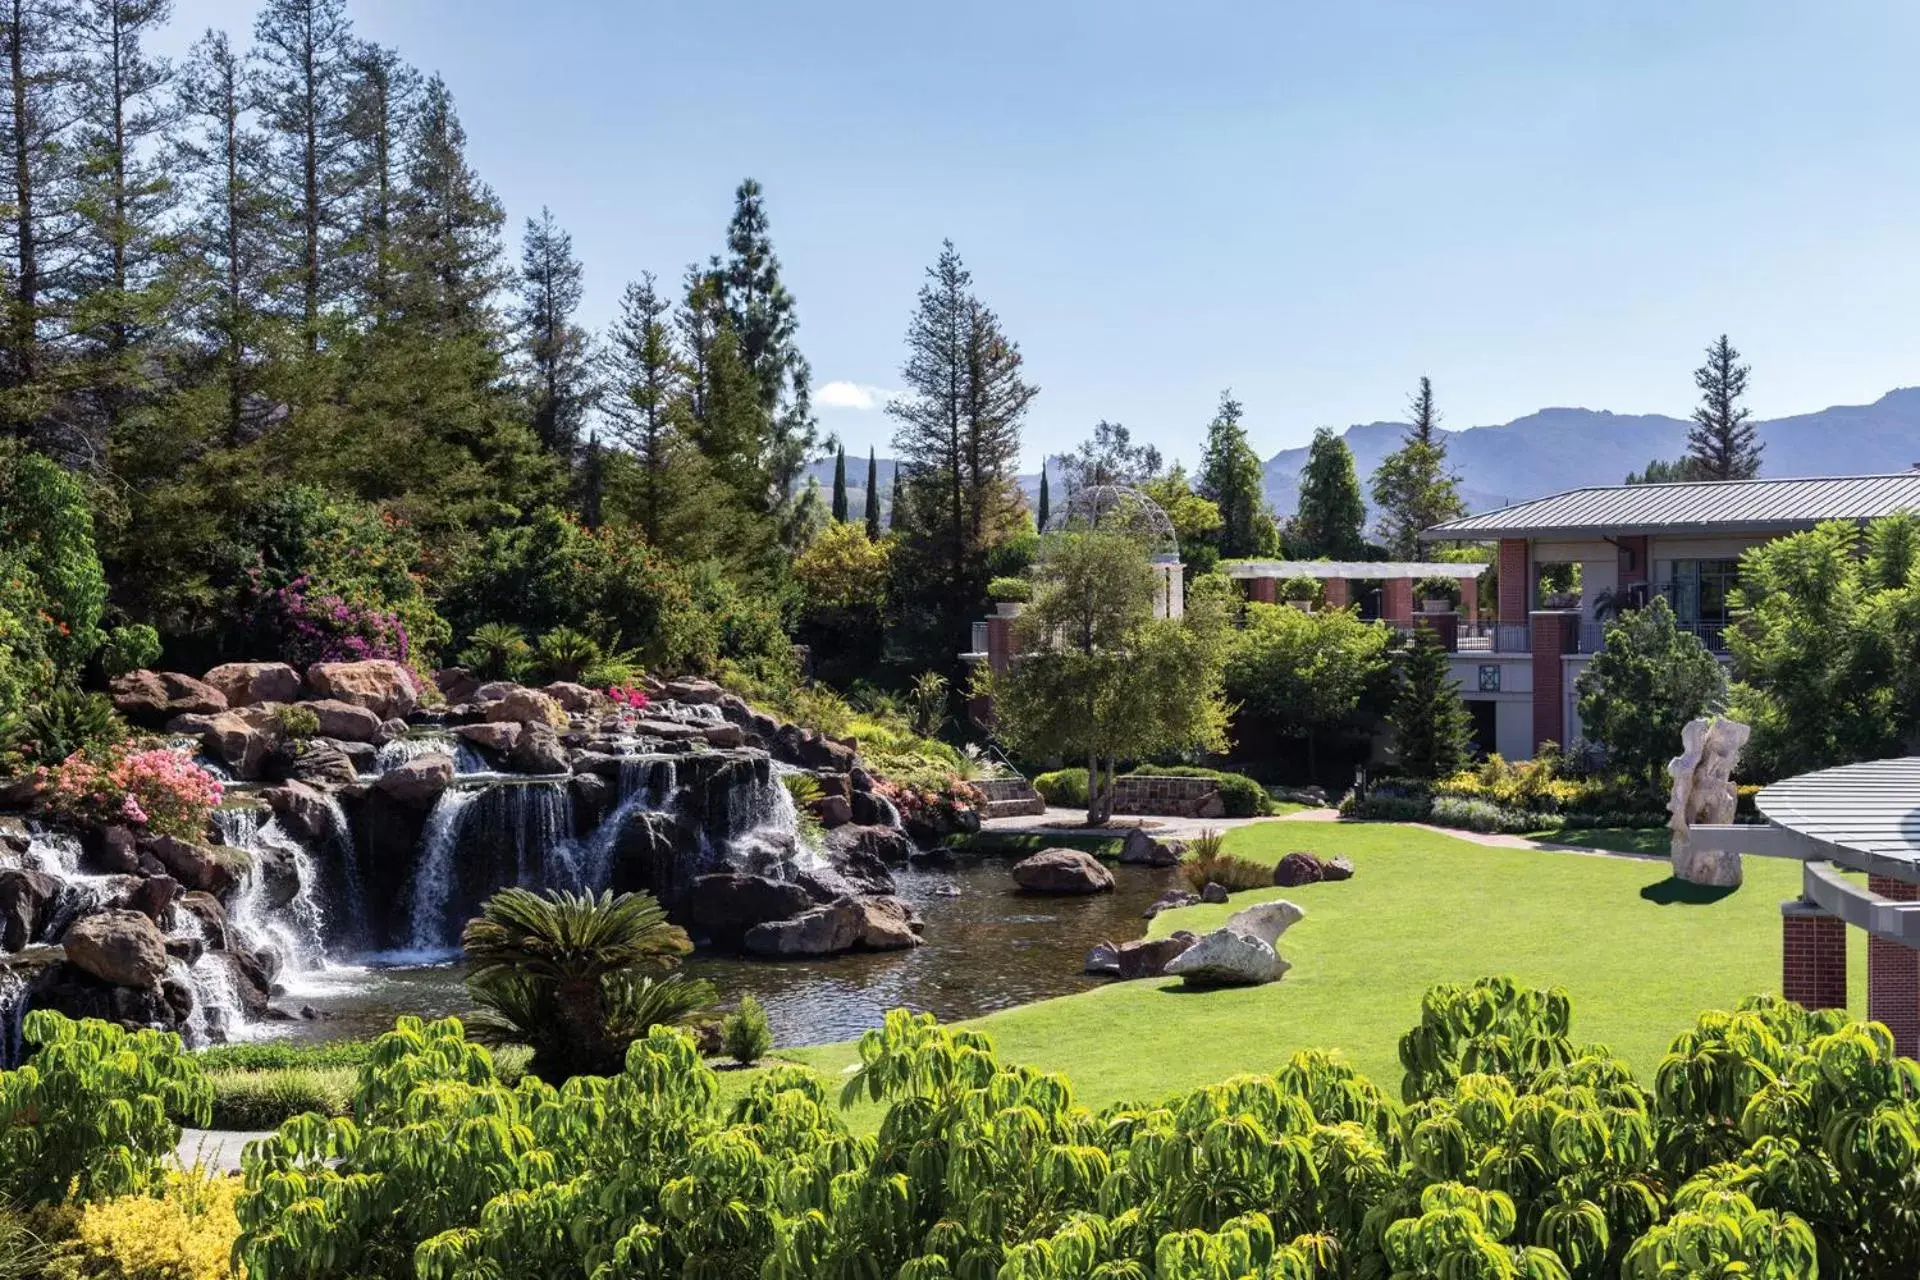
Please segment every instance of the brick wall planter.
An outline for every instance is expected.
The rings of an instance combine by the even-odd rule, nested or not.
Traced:
[[[1140,816],[1193,816],[1209,797],[1217,792],[1217,782],[1209,778],[1146,776],[1123,776],[1115,780],[1114,813]]]

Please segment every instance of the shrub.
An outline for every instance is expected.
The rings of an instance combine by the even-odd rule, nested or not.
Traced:
[[[258,589],[256,610],[277,651],[296,664],[384,659],[406,664],[412,653],[412,638],[402,615],[379,604],[354,600],[303,575],[282,587]]]
[[[180,1130],[168,1117],[179,1114],[204,1127],[210,1114],[211,1088],[175,1034],[146,1030],[129,1033],[118,1026],[92,1019],[75,1022],[49,1010],[34,1010],[24,1020],[24,1040],[35,1049],[26,1066],[0,1073],[0,1188],[17,1203],[28,1205],[138,1193],[155,1186],[163,1161],[173,1152]]]
[[[998,603],[1028,603],[1032,597],[1032,583],[1026,577],[996,577],[988,583],[987,592],[989,600]]]
[[[1089,802],[1089,774],[1086,768],[1069,768],[1037,775],[1032,780],[1032,784],[1049,806],[1065,808],[1084,808]]]
[[[153,666],[161,657],[162,647],[158,632],[151,626],[142,623],[112,627],[101,650],[101,662],[105,674],[110,677]]]
[[[241,1179],[194,1170],[169,1172],[159,1195],[126,1195],[85,1205],[73,1222],[72,1238],[60,1246],[47,1271],[47,1280],[224,1280],[232,1278],[231,1252],[240,1230],[235,1208],[242,1188]]]
[[[1203,891],[1208,884],[1221,884],[1229,893],[1271,887],[1273,883],[1272,867],[1216,851],[1215,853],[1209,854],[1190,852],[1180,865],[1181,875],[1195,892]]]
[[[774,1036],[765,1012],[755,997],[749,993],[742,996],[737,1011],[726,1018],[722,1025],[722,1036],[727,1053],[742,1065],[753,1065],[774,1047]]]
[[[1319,605],[1324,599],[1324,582],[1316,577],[1301,575],[1284,580],[1279,586],[1279,598],[1289,602],[1303,602]]]
[[[1272,798],[1263,786],[1245,775],[1195,766],[1169,765],[1146,765],[1133,770],[1129,776],[1193,777],[1213,779],[1217,784],[1227,817],[1242,818],[1268,815],[1273,811]]]
[[[260,1070],[210,1070],[206,1076],[213,1089],[212,1126],[223,1129],[256,1130],[276,1127],[291,1117],[310,1112],[326,1116],[348,1115],[355,1072],[354,1066],[325,1067],[282,1067]]]
[[[76,754],[98,754],[125,742],[129,732],[107,697],[68,687],[54,689],[0,726],[0,755],[10,756],[22,766],[52,766]]]
[[[797,808],[804,808],[824,796],[824,790],[818,778],[811,774],[802,772],[780,773],[779,779],[789,794]]]
[[[136,751],[116,746],[98,754],[74,754],[50,770],[43,770],[48,782],[48,802],[54,810],[71,818],[143,828],[152,833],[194,839],[204,835],[207,820],[223,799],[221,783],[178,751],[167,749]]]
[[[7,595],[21,600],[22,646],[47,659],[61,672],[77,673],[103,641],[98,625],[107,595],[107,583],[95,545],[93,515],[84,487],[75,476],[51,460],[10,440],[0,441],[0,578],[11,583]]]
[[[1401,822],[1424,822],[1429,818],[1432,800],[1424,793],[1398,790],[1384,786],[1377,786],[1364,794],[1351,790],[1343,796],[1338,808],[1343,819]]]
[[[541,636],[535,648],[535,658],[549,681],[579,682],[586,672],[604,659],[601,648],[590,636],[572,627],[560,626]]]
[[[1459,581],[1448,577],[1430,577],[1422,579],[1416,584],[1415,593],[1420,599],[1446,599],[1452,606],[1457,607],[1461,600],[1461,591]]]
[[[290,739],[303,740],[319,735],[321,726],[319,715],[311,708],[297,703],[284,706],[276,714],[276,722],[281,732]]]
[[[1523,834],[1557,825],[1550,816],[1503,808],[1487,801],[1438,794],[1432,801],[1426,820],[1436,825],[1486,833]]]
[[[477,627],[458,656],[459,663],[477,678],[486,681],[518,679],[532,663],[532,650],[519,628],[505,623],[490,622]]]

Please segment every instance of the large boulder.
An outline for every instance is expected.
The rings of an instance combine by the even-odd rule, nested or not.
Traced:
[[[436,670],[433,674],[434,683],[450,706],[470,702],[483,682],[465,668],[456,666]]]
[[[907,949],[923,944],[919,934],[920,920],[911,905],[896,897],[888,895],[853,899],[863,918],[862,932],[857,945],[863,949],[872,951]]]
[[[775,757],[786,763],[813,771],[848,772],[856,765],[856,753],[852,747],[789,723],[780,727],[771,739],[770,748]]]
[[[0,951],[17,952],[37,939],[41,930],[46,926],[63,889],[61,882],[53,876],[37,871],[12,868],[0,869]]]
[[[206,673],[205,683],[221,692],[229,707],[240,707],[266,702],[285,703],[297,700],[303,688],[301,676],[291,665],[277,662],[237,662],[219,665]]]
[[[334,809],[319,791],[302,781],[290,780],[283,785],[266,789],[260,797],[270,806],[283,828],[295,838],[307,843],[319,842],[335,835],[336,818]]]
[[[1350,859],[1342,855],[1322,863],[1323,879],[1329,882],[1350,880],[1354,873],[1354,866]]]
[[[315,663],[307,669],[306,678],[311,688],[323,698],[345,702],[374,712],[377,722],[396,717],[405,718],[418,706],[418,694],[413,675],[402,663],[385,659],[371,659],[357,662]]]
[[[825,839],[829,858],[839,866],[843,860],[852,860],[855,856],[876,861],[886,867],[905,867],[917,849],[904,831],[890,826],[870,824],[850,824],[830,830]]]
[[[1012,877],[1021,888],[1030,892],[1052,894],[1089,894],[1110,891],[1114,888],[1113,876],[1094,856],[1078,850],[1063,848],[1041,850],[1016,864],[1011,871]]]
[[[1178,845],[1157,840],[1143,829],[1135,827],[1129,831],[1123,842],[1119,860],[1122,864],[1158,867],[1169,867],[1179,864],[1183,851]]]
[[[156,835],[140,840],[140,850],[150,855],[187,889],[219,894],[229,892],[238,882],[230,860],[233,854],[224,859],[214,847],[168,835]]]
[[[398,803],[414,809],[429,809],[453,781],[455,774],[454,759],[442,753],[428,753],[404,762],[388,770],[373,783],[374,789]]]
[[[1119,968],[1118,949],[1113,943],[1102,941],[1089,949],[1083,962],[1083,973],[1094,976],[1119,977]]]
[[[723,722],[699,725],[698,734],[711,746],[721,749],[734,749],[747,745],[747,733],[737,725]]]
[[[197,921],[207,946],[215,950],[228,950],[232,943],[228,914],[218,899],[209,894],[192,890],[180,898],[180,909]]]
[[[334,790],[358,782],[358,769],[353,759],[341,745],[334,740],[317,738],[303,741],[283,741],[274,753],[273,766],[282,778]]]
[[[529,722],[521,726],[523,731],[510,757],[513,767],[523,773],[552,775],[569,773],[570,759],[555,730],[547,723]]]
[[[542,725],[552,729],[564,728],[568,723],[567,714],[559,702],[545,692],[513,685],[501,698],[484,706],[484,719],[494,722],[512,722],[527,726]]]
[[[116,710],[133,722],[150,727],[160,727],[173,717],[184,714],[210,715],[228,709],[227,699],[219,690],[202,681],[181,673],[138,670],[113,677],[109,687]]]
[[[1325,878],[1325,871],[1319,858],[1310,852],[1297,852],[1287,853],[1276,863],[1273,874],[1273,884],[1282,887],[1292,887],[1319,882]]]
[[[1185,985],[1195,987],[1257,985],[1275,981],[1291,966],[1278,956],[1271,945],[1259,938],[1227,929],[1219,929],[1203,936],[1164,965],[1163,974],[1180,977]]]
[[[850,801],[845,797],[834,795],[823,795],[809,803],[809,810],[825,829],[830,831],[852,823],[852,813]]]
[[[579,683],[563,681],[557,681],[544,686],[541,690],[569,713],[591,713],[608,703],[606,695]]]
[[[792,918],[759,924],[748,930],[743,939],[743,948],[751,954],[786,956],[813,956],[835,954],[850,950],[862,944],[867,935],[870,921],[867,911],[857,899],[846,897],[829,904],[819,905]]]
[[[816,905],[804,885],[749,874],[719,873],[694,878],[683,913],[688,927],[724,947],[738,946],[748,931],[767,922],[784,920],[806,913]]]
[[[662,696],[667,699],[690,705],[719,704],[726,695],[726,691],[714,681],[692,677],[684,677],[667,682],[662,690]]]
[[[135,880],[127,892],[114,899],[112,905],[124,909],[136,911],[159,923],[169,918],[173,904],[181,897],[182,889],[178,881],[165,873]]]
[[[505,758],[513,752],[525,730],[520,723],[512,721],[485,721],[476,723],[456,726],[451,730],[454,735],[496,757]]]
[[[1162,976],[1167,966],[1173,959],[1189,950],[1198,940],[1195,934],[1182,930],[1162,938],[1132,940],[1116,947],[1115,964],[1117,975],[1124,980],[1136,980]]]
[[[1253,905],[1236,912],[1227,918],[1222,928],[1258,938],[1271,946],[1294,924],[1305,917],[1304,908],[1283,899]]]
[[[69,964],[102,982],[121,987],[140,989],[156,988],[169,967],[165,937],[150,918],[135,911],[114,909],[81,918],[68,928],[62,943]]]
[[[134,874],[138,869],[138,839],[134,831],[124,826],[83,827],[81,869],[94,874]]]
[[[252,780],[260,777],[265,763],[279,741],[278,729],[263,717],[235,711],[220,711],[206,718],[200,734],[204,750],[227,766],[237,779]]]
[[[378,735],[383,721],[377,712],[362,705],[337,698],[327,697],[302,704],[314,713],[318,720],[321,736],[353,742],[372,743]]]

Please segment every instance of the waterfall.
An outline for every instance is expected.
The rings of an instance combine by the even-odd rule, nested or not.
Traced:
[[[0,968],[0,1065],[17,1068],[25,1059],[24,1022],[32,992],[32,984],[11,966]]]
[[[61,882],[62,890],[37,941],[55,943],[76,919],[105,904],[117,887],[113,877],[83,873],[80,869],[81,847],[78,839],[68,834],[39,833],[32,836],[22,862],[26,869],[42,872]]]
[[[472,747],[448,734],[432,734],[406,735],[392,739],[378,748],[371,764],[359,772],[362,777],[377,777],[398,766],[427,754],[441,754],[455,757],[457,770],[464,751],[471,753]]]
[[[720,853],[734,868],[781,878],[791,869],[813,870],[828,864],[816,849],[809,849],[793,797],[782,778],[802,771],[773,760],[767,780],[729,792],[727,834]]]
[[[585,888],[597,893],[611,884],[613,854],[623,831],[633,814],[643,812],[658,812],[673,800],[678,784],[677,763],[673,757],[651,756],[625,756],[619,760],[615,805],[579,846],[573,859]]]
[[[215,823],[228,844],[248,850],[252,863],[229,909],[229,921],[249,938],[250,945],[266,947],[278,958],[281,973],[293,978],[326,967],[326,914],[320,898],[317,866],[305,846],[282,828],[275,817],[262,821],[259,810],[224,810],[216,814]],[[260,863],[269,859],[284,859],[290,864],[296,884],[292,897],[279,904]],[[352,843],[338,839],[338,826],[328,840],[329,847]]]
[[[444,931],[453,884],[453,867],[455,848],[465,815],[483,793],[473,789],[449,788],[438,797],[425,825],[421,841],[421,850],[414,874],[409,948],[419,951],[433,951],[445,947]]]
[[[877,791],[869,792],[872,801],[878,809],[886,826],[896,830],[904,830],[904,824],[898,809],[891,799]]]

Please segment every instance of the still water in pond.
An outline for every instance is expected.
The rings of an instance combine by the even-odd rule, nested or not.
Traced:
[[[918,867],[895,872],[900,896],[915,904],[925,923],[925,945],[912,951],[847,955],[811,960],[763,960],[701,952],[685,961],[684,972],[712,982],[728,1005],[749,991],[761,1001],[783,1047],[847,1040],[880,1023],[886,1011],[902,1006],[954,1021],[1089,988],[1102,982],[1081,972],[1086,951],[1101,941],[1123,941],[1144,935],[1146,907],[1173,885],[1174,872],[1115,865],[1115,892],[1087,897],[1034,896],[1014,890],[1006,860],[968,858],[946,867]],[[469,1012],[459,964],[342,966],[306,976],[276,1004],[294,1009],[309,1004],[327,1016],[318,1021],[268,1025],[268,1032],[318,1039],[368,1035],[387,1029],[400,1013],[436,1016]]]

